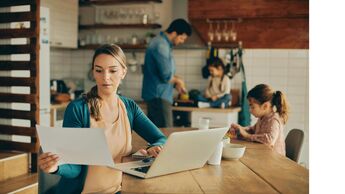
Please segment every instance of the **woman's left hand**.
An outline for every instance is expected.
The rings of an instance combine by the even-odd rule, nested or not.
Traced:
[[[147,149],[141,149],[139,150],[143,155],[148,156],[157,157],[161,150],[162,150],[161,146],[153,146]]]

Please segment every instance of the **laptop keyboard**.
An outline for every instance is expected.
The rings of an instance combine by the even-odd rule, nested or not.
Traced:
[[[130,169],[133,170],[138,171],[143,173],[147,173],[148,169],[149,171],[150,166],[147,166],[143,167],[134,168]]]

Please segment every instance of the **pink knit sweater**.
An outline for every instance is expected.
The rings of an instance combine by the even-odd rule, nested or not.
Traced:
[[[251,134],[247,140],[259,142],[265,144],[269,146],[275,151],[284,156],[285,156],[285,149],[284,128],[284,124],[278,113],[272,113],[270,114],[258,119],[257,123],[253,126],[249,127],[246,131]]]

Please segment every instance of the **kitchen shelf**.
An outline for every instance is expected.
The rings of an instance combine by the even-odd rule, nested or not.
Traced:
[[[123,28],[135,28],[152,29],[158,29],[162,27],[160,24],[154,23],[152,24],[104,24],[86,25],[79,25],[79,29],[81,30],[94,29],[106,29]]]
[[[144,44],[138,44],[134,45],[130,44],[117,44],[119,47],[125,50],[134,49],[139,49],[137,50],[144,49],[142,50],[146,49],[146,45]],[[98,44],[90,44],[92,45],[79,46],[79,49],[91,49],[93,50],[98,48],[102,45]]]
[[[108,5],[125,4],[144,3],[154,2],[155,3],[162,3],[162,0],[82,0],[84,1],[79,1],[79,5],[82,6],[100,5]]]
[[[212,42],[212,47],[217,48],[226,48],[224,49],[229,48],[237,48],[239,47],[239,43],[237,42],[226,42],[228,43],[220,42],[214,42],[213,44]]]

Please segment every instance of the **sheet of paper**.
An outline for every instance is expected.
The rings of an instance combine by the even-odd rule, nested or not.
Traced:
[[[36,125],[36,127],[40,142],[43,152],[51,152],[59,155],[60,159],[60,164],[73,164],[94,165],[98,165],[105,166],[114,167],[114,163],[109,149],[108,147],[103,129],[91,128],[72,128],[52,127],[48,127]]]

